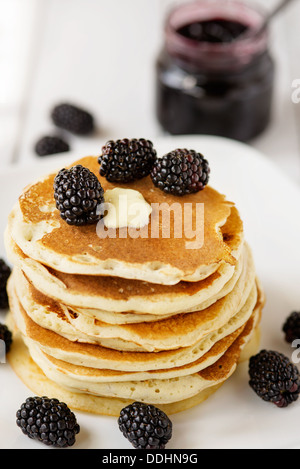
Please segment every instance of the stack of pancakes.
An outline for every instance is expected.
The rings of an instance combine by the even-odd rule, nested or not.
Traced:
[[[10,215],[5,237],[8,257],[14,266],[8,286],[10,305],[9,323],[14,332],[14,343],[8,357],[13,368],[29,388],[37,394],[59,398],[75,409],[109,415],[118,415],[122,407],[136,400],[156,405],[170,414],[189,408],[201,402],[222,385],[234,372],[239,362],[256,352],[259,339],[259,324],[264,298],[257,279],[251,251],[244,238],[243,225],[236,207],[208,185],[202,192],[181,197],[167,195],[153,185],[150,177],[128,184],[113,184],[99,176],[98,157],[86,157],[75,163],[87,167],[99,178],[104,191],[118,187],[138,190],[152,207],[161,207],[158,215],[153,208],[149,224],[134,238],[125,227],[100,238],[95,225],[79,227],[69,225],[61,219],[54,200],[53,185],[55,174],[48,175],[24,189]],[[176,237],[171,222],[169,235],[151,236],[151,219],[170,209],[174,203],[191,207],[192,216],[196,218],[196,204],[204,204],[203,243],[196,248],[190,248],[191,239],[184,233]]]

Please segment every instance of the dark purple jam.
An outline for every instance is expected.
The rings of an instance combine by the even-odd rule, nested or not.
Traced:
[[[199,21],[195,22],[186,25],[178,29],[177,32],[186,38],[200,42],[221,43],[229,43],[240,37],[244,33],[248,30],[247,26],[239,22],[220,19],[211,19],[213,20]]]
[[[163,129],[171,134],[199,134],[216,135],[243,141],[249,141],[263,132],[270,122],[274,76],[274,65],[268,49],[268,35],[266,30],[256,35],[257,28],[263,20],[259,13],[235,1],[213,2],[203,1],[182,5],[170,15],[166,27],[165,44],[157,60],[157,99],[156,106],[158,119]],[[215,10],[210,19],[207,13],[213,3]]]

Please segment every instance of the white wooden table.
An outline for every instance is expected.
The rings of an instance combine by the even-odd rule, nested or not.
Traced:
[[[100,129],[93,138],[71,138],[71,148],[85,154],[88,148],[93,148],[97,151],[98,146],[109,138],[138,137],[154,138],[163,135],[154,114],[154,63],[162,41],[162,25],[167,10],[174,1],[165,0],[0,0],[0,165],[28,164],[37,158],[33,150],[34,145],[38,138],[54,131],[49,115],[53,106],[63,101],[72,101],[89,109],[96,117]],[[266,132],[251,144],[280,166],[284,172],[300,184],[300,103],[292,102],[293,84],[300,79],[300,43],[299,38],[300,0],[295,0],[294,4],[279,18],[274,21],[271,33],[272,51],[277,64],[276,88],[272,123]],[[276,0],[256,0],[270,8]]]

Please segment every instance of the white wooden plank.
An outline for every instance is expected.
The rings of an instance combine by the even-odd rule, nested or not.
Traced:
[[[54,104],[64,100],[69,100],[91,109],[99,124],[98,142],[110,138],[128,136],[145,136],[150,138],[163,133],[156,121],[154,109],[154,92],[155,60],[163,39],[162,27],[166,12],[174,2],[166,0],[127,0],[123,3],[118,0],[44,0],[43,35],[40,40],[39,56],[32,76],[29,103],[20,144],[20,160],[24,163],[35,159],[33,145],[40,136],[55,131],[50,119],[50,112]],[[275,162],[291,177],[300,182],[300,173],[298,135],[295,107],[291,100],[291,83],[297,72],[291,66],[291,57],[298,53],[298,49],[288,37],[290,17],[296,22],[295,10],[291,9],[273,22],[271,39],[272,49],[277,65],[276,89],[275,94],[273,120],[268,130],[251,144]],[[94,140],[68,136],[73,149],[81,151],[90,147]]]
[[[154,62],[157,51],[157,10],[158,0],[129,0],[123,3],[118,0],[103,1],[85,0],[46,0],[47,6],[46,20],[44,25],[45,31],[38,64],[35,69],[29,110],[26,120],[22,142],[21,161],[34,158],[32,147],[38,137],[54,131],[50,118],[50,111],[55,104],[64,101],[74,102],[87,108],[94,114],[99,125],[98,137],[105,139],[109,137],[140,136],[151,136],[157,133],[157,124],[153,117]],[[70,138],[73,149],[82,144],[82,139]]]
[[[290,90],[293,109],[295,117],[295,132],[298,138],[299,158],[299,166],[300,164],[300,59],[300,43],[299,36],[300,4],[299,0],[295,0],[294,4],[290,8],[286,15],[285,32],[288,45],[286,51],[289,60],[290,84],[291,88]]]
[[[0,0],[0,67],[1,71],[0,80],[0,166],[10,163],[14,158],[16,154],[18,140],[26,98],[26,93],[28,86],[28,82],[32,68],[32,64],[36,26],[36,15],[39,8],[38,0]]]
[[[286,13],[276,20],[272,26],[270,38],[271,49],[276,65],[276,74],[273,113],[272,122],[267,131],[253,142],[252,145],[267,155],[270,159],[281,167],[284,172],[294,180],[300,183],[300,168],[299,153],[298,134],[293,103],[291,98],[293,74],[290,67],[290,54],[291,46],[287,36],[288,22]]]

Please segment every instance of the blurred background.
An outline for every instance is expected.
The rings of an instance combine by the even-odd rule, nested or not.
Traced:
[[[39,159],[34,150],[35,142],[43,136],[51,134],[55,131],[49,115],[53,106],[66,101],[74,103],[90,111],[96,119],[96,132],[88,137],[68,136],[71,149],[84,155],[89,151],[100,152],[102,142],[112,138],[137,137],[154,139],[165,134],[157,120],[155,112],[155,63],[163,43],[163,25],[170,7],[182,2],[169,0],[0,0],[0,167],[15,164],[29,164]],[[279,166],[292,179],[300,184],[300,103],[292,99],[300,85],[300,51],[299,30],[300,2],[296,0],[272,22],[270,33],[270,49],[276,64],[275,88],[271,122],[263,133],[248,143],[262,152]],[[269,10],[279,2],[274,0],[256,0],[256,3]]]

